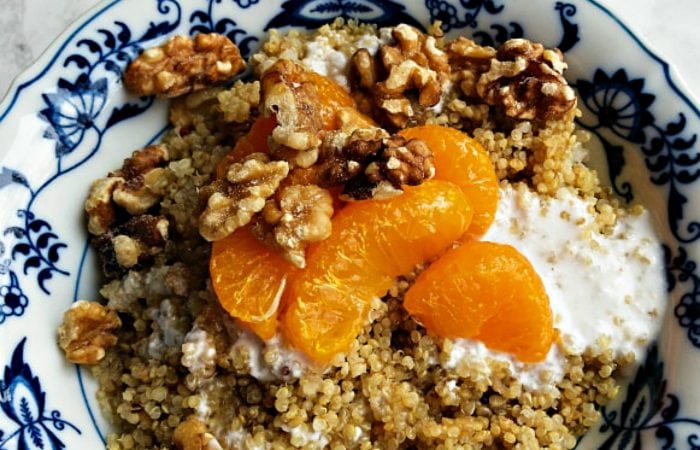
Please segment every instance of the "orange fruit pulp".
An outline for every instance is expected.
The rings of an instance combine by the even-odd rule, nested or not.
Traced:
[[[384,295],[398,275],[408,273],[418,264],[438,255],[463,235],[469,226],[472,215],[469,201],[458,187],[449,182],[433,180],[407,190],[403,195],[386,200],[374,200],[351,203],[333,217],[333,231],[329,238],[311,246],[307,253],[307,268],[291,277],[283,302],[286,308],[280,319],[282,333],[292,345],[319,363],[327,363],[337,354],[347,350],[367,320],[373,298]]]
[[[474,238],[481,236],[487,231],[495,216],[499,195],[499,185],[493,165],[488,154],[478,142],[462,132],[456,129],[435,125],[426,125],[402,130],[398,133],[408,139],[422,139],[432,151],[436,170],[435,179],[450,181],[461,188],[472,205],[474,214],[468,235]]]
[[[446,253],[420,274],[405,296],[404,305],[407,311],[431,332],[443,337],[476,339],[482,342],[490,349],[510,353],[523,362],[538,362],[544,360],[556,337],[549,300],[541,280],[528,260],[514,248],[508,245],[481,241],[469,241]]]
[[[270,339],[275,335],[280,302],[289,279],[297,268],[285,260],[274,250],[269,248],[254,236],[248,227],[242,227],[222,240],[213,242],[210,263],[210,270],[212,285],[221,306],[233,317],[238,319],[263,339]]]

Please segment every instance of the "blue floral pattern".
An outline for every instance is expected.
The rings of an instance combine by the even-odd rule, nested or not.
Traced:
[[[29,200],[25,208],[17,210],[17,217],[22,221],[19,225],[6,227],[1,238],[14,241],[9,257],[0,261],[0,275],[7,274],[10,284],[0,289],[0,297],[3,302],[0,308],[0,326],[11,316],[22,316],[28,305],[27,295],[23,295],[13,263],[20,258],[24,259],[21,270],[26,276],[31,269],[35,270],[37,285],[45,295],[51,294],[46,284],[55,274],[70,275],[67,270],[59,268],[60,250],[67,248],[47,221],[37,218],[32,210],[34,203],[44,190],[61,176],[77,168],[88,160],[98,151],[105,133],[117,123],[140,114],[151,106],[153,99],[149,98],[114,106],[107,115],[104,111],[109,93],[109,77],[119,79],[124,67],[142,48],[143,44],[173,31],[181,22],[181,5],[175,0],[156,0],[156,7],[164,20],[152,23],[140,37],[134,38],[132,30],[123,22],[115,21],[113,29],[102,28],[97,30],[102,40],[84,38],[77,41],[76,51],[65,58],[63,65],[66,69],[75,68],[80,70],[74,81],[59,77],[55,92],[44,93],[41,97],[46,107],[39,112],[39,117],[48,124],[43,137],[54,141],[56,167],[55,172],[36,189],[32,188],[24,175],[18,171],[7,167],[0,167],[0,189],[13,185],[18,185],[29,190]],[[86,152],[82,147],[89,133],[94,134],[94,143]],[[4,257],[7,252],[5,243],[0,240],[0,258]],[[81,155],[66,162],[80,147]]]
[[[250,56],[252,45],[258,42],[258,38],[254,36],[249,36],[245,30],[238,26],[237,22],[229,17],[225,17],[215,20],[215,16],[214,5],[222,3],[222,0],[208,0],[208,6],[206,10],[195,10],[190,16],[190,34],[214,32],[225,35],[232,41],[236,43],[244,57]],[[259,2],[258,0],[234,0],[239,7],[245,9]]]
[[[271,19],[266,25],[265,29],[295,26],[310,28],[316,28],[339,17],[375,23],[380,26],[386,26],[401,23],[407,23],[422,29],[424,27],[410,15],[405,12],[405,6],[390,0],[289,0],[282,4],[282,11]]]
[[[80,429],[68,421],[62,418],[59,410],[48,411],[46,405],[46,396],[41,386],[39,378],[34,375],[30,367],[24,360],[24,348],[27,338],[23,338],[15,348],[9,365],[5,365],[3,377],[0,381],[0,408],[6,417],[12,421],[15,425],[13,430],[0,430],[0,450],[9,450],[13,448],[19,450],[42,449],[48,448],[55,449],[62,449],[66,446],[57,435],[68,428],[81,435]]]
[[[655,436],[662,442],[660,448],[665,449],[672,449],[675,442],[675,434],[670,426],[681,423],[692,425],[700,431],[700,421],[694,419],[679,417],[680,403],[678,396],[667,392],[667,381],[664,377],[664,364],[659,358],[658,346],[655,342],[649,349],[645,362],[639,367],[634,378],[628,387],[624,400],[619,411],[611,411],[604,406],[601,410],[603,421],[599,431],[610,435],[597,450],[624,450],[631,446],[635,449],[641,449],[641,433],[646,430],[655,430]],[[686,439],[688,445],[694,448],[697,444],[698,434],[690,434]]]

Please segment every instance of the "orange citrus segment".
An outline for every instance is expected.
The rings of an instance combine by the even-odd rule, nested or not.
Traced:
[[[333,232],[329,238],[310,247],[307,253],[307,268],[292,277],[285,295],[284,305],[288,305],[281,317],[281,330],[292,344],[319,363],[327,363],[334,355],[346,351],[367,320],[372,298],[383,295],[391,286],[395,277],[408,272],[416,265],[441,253],[463,234],[469,226],[472,214],[469,202],[458,186],[444,181],[429,181],[419,186],[407,189],[403,195],[387,200],[375,200],[351,203],[333,217]]]
[[[399,134],[408,139],[422,139],[433,152],[436,171],[435,178],[452,182],[458,185],[468,197],[474,209],[474,216],[468,233],[472,236],[477,237],[483,235],[488,229],[494,218],[497,206],[499,191],[498,180],[492,163],[488,154],[478,142],[465,134],[455,129],[434,125],[427,125],[401,130]]]
[[[229,166],[233,163],[241,160],[252,153],[261,152],[266,153],[269,151],[268,138],[276,125],[276,121],[274,117],[265,117],[259,116],[253,123],[248,133],[237,140],[234,148],[216,165],[216,179],[224,179]]]
[[[542,281],[528,260],[514,248],[508,245],[479,241],[469,241],[445,254],[422,273],[405,295],[404,304],[407,311],[431,332],[444,337],[477,339],[491,349],[513,354],[522,362],[538,362],[544,360],[555,337],[551,308]]]
[[[265,339],[271,337],[269,330],[276,322],[279,305],[289,277],[294,271],[294,266],[282,258],[277,252],[267,247],[254,236],[248,228],[244,226],[225,238],[213,243],[210,265],[210,273],[214,290],[221,305],[231,316],[249,323],[253,331],[264,330],[259,336]]]

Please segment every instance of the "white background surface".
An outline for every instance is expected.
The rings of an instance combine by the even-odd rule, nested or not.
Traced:
[[[607,6],[661,56],[671,63],[687,86],[696,103],[700,102],[700,43],[700,32],[697,27],[700,16],[700,0],[599,0]],[[88,9],[97,4],[99,0],[0,0],[0,96],[4,95],[14,77],[35,60],[63,29]]]

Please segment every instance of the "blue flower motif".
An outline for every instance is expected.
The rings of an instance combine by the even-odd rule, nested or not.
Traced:
[[[634,143],[644,143],[646,139],[644,128],[654,123],[654,118],[648,109],[655,99],[654,95],[643,92],[644,84],[644,79],[629,79],[624,69],[617,70],[612,76],[608,76],[604,71],[597,69],[594,75],[592,83],[585,80],[578,80],[576,84],[580,95],[585,105],[593,114],[598,123],[590,123],[580,122],[588,129],[608,128],[619,137]]]
[[[47,132],[46,137],[56,139],[56,156],[59,158],[72,152],[81,142],[86,131],[95,127],[95,120],[105,105],[107,94],[107,78],[101,78],[92,84],[86,77],[82,77],[74,84],[64,80],[59,80],[59,87],[56,93],[42,95],[47,107],[40,112],[40,116],[50,123],[51,127]]]
[[[12,316],[21,316],[28,304],[28,299],[19,286],[16,275],[12,272],[10,272],[10,284],[5,286],[0,287],[0,324],[4,322],[7,317]]]
[[[26,341],[26,336],[18,344],[13,352],[10,364],[5,366],[3,376],[0,380],[0,415],[9,420],[4,421],[13,424],[13,429],[6,435],[0,429],[0,449],[9,449],[13,442],[16,449],[21,450],[47,449],[65,449],[65,445],[59,436],[68,427],[78,434],[82,434],[80,430],[70,422],[62,418],[59,410],[48,411],[46,404],[46,394],[43,390],[38,376],[34,375],[31,368],[24,360],[24,348]]]

